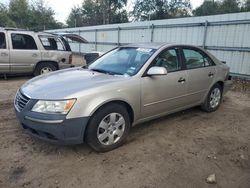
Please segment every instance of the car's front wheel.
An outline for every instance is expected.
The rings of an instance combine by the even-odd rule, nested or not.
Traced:
[[[222,94],[223,90],[220,84],[218,84],[218,83],[214,85],[209,92],[207,97],[205,101],[202,106],[202,109],[207,112],[211,112],[216,111],[219,107],[221,103],[222,99]]]
[[[89,123],[85,134],[86,138],[86,142],[90,145],[88,146],[92,147],[95,151],[100,152],[104,152],[112,150],[120,146],[124,141],[128,135],[130,128],[130,120],[129,115],[126,108],[122,105],[114,103],[105,106],[100,109],[94,114]]]

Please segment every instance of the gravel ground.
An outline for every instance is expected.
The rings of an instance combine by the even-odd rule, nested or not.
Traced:
[[[59,146],[40,141],[22,133],[14,114],[13,105],[13,99],[16,91],[28,78],[20,77],[7,80],[0,80],[0,180],[0,187],[27,187],[31,188],[38,187],[58,187],[62,188],[77,187],[101,187],[108,188],[113,187],[144,188],[162,187],[166,188],[183,187],[250,188],[250,91],[246,90],[239,92],[236,87],[225,96],[222,106],[217,112],[211,113],[202,112],[199,108],[195,108],[174,114],[163,118],[139,125],[133,128],[127,141],[123,146],[111,152],[100,154],[94,152],[85,145],[71,146]],[[216,183],[212,185],[206,182],[206,178],[213,173],[216,177]]]

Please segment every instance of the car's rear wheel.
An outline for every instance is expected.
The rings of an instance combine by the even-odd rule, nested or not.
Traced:
[[[40,63],[40,65],[39,63],[35,69],[34,74],[36,76],[46,74],[57,70],[56,66],[51,63]]]
[[[89,123],[86,132],[85,137],[86,135],[86,141],[89,145],[93,149],[98,152],[104,152],[112,150],[120,146],[124,141],[128,135],[130,128],[130,122],[129,115],[125,107],[124,106],[119,104],[114,103],[105,106],[100,109],[94,114]]]
[[[220,84],[215,84],[211,89],[209,92],[207,97],[205,101],[202,106],[202,109],[207,112],[211,112],[216,111],[219,107],[221,103],[222,99],[222,92],[223,92],[222,88]]]

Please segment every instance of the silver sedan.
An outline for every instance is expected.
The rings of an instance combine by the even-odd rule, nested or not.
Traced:
[[[101,152],[109,151],[121,145],[125,140],[128,135],[131,126],[172,113],[196,106],[201,106],[202,109],[208,112],[212,112],[218,109],[222,101],[223,95],[227,92],[231,85],[229,73],[229,67],[221,62],[208,52],[198,47],[187,45],[181,45],[158,43],[147,43],[145,44],[135,44],[119,47],[105,54],[87,67],[77,68],[64,70],[37,77],[24,84],[18,91],[15,100],[15,108],[17,117],[23,129],[31,135],[41,139],[57,143],[70,144],[80,144],[84,142],[88,143],[94,150]]]

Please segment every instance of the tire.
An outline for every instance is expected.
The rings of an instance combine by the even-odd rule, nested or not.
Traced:
[[[34,73],[35,76],[37,76],[51,72],[55,71],[57,70],[56,66],[51,63],[39,63],[36,67]],[[47,71],[47,72],[45,71],[46,69]]]
[[[218,83],[214,85],[209,92],[205,101],[201,106],[202,109],[207,112],[213,112],[217,110],[220,106],[222,100],[222,96],[223,90],[221,86],[221,85],[218,84]]]
[[[127,137],[131,126],[129,115],[125,107],[122,105],[117,104],[113,103],[114,104],[109,104],[103,107],[96,112],[91,118],[86,131],[85,134],[85,140],[89,146],[93,149],[98,152],[105,152],[110,151],[122,145]]]

